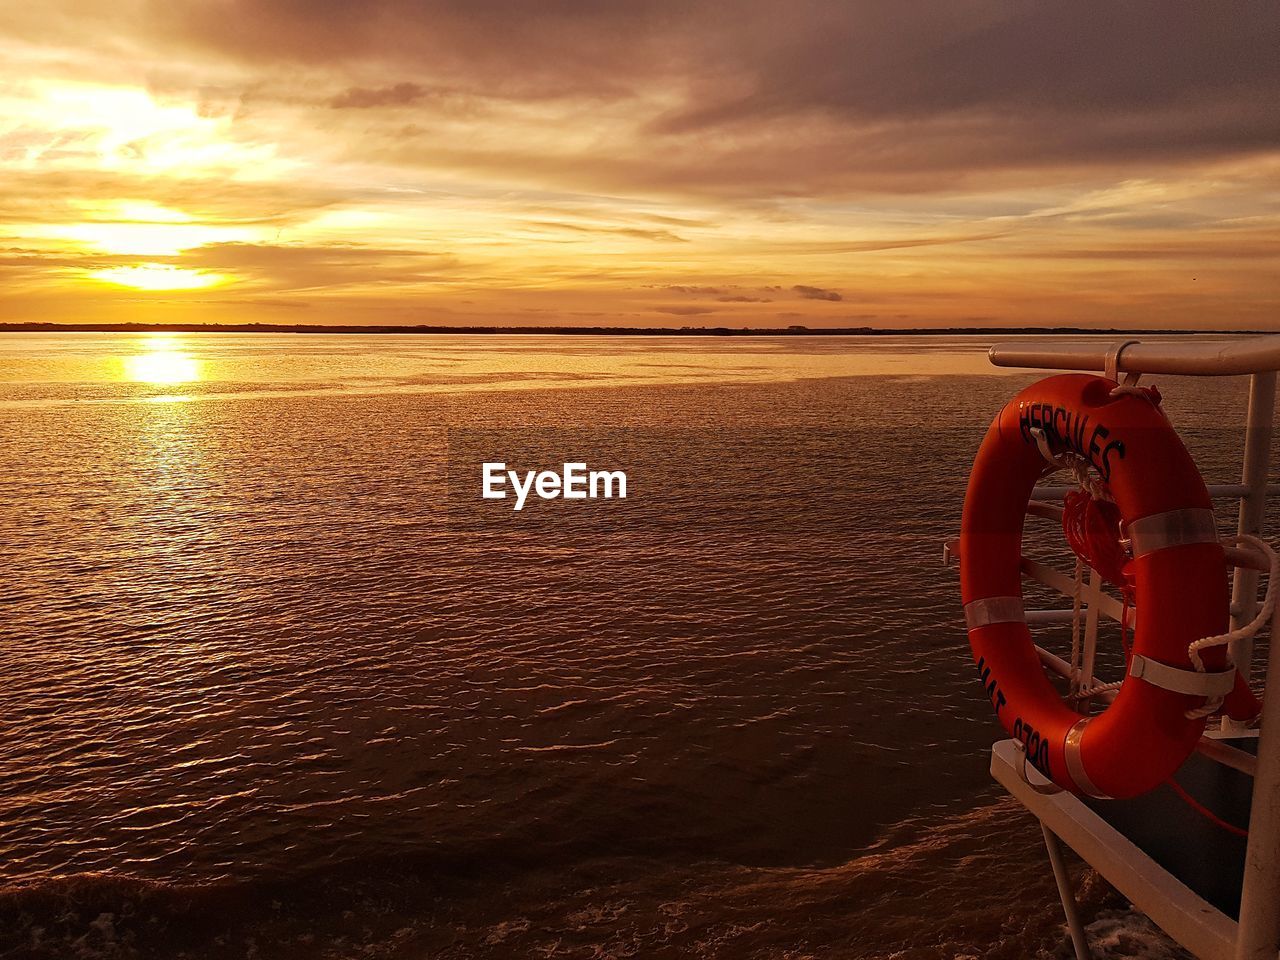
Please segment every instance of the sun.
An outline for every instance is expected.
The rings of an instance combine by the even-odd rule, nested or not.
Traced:
[[[140,290],[192,290],[224,285],[233,281],[228,275],[157,264],[142,264],[134,266],[106,268],[90,272],[88,276],[94,280]]]

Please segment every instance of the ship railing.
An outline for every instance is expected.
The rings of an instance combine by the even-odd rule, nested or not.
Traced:
[[[1090,953],[1062,857],[1062,839],[1185,948],[1210,960],[1275,960],[1280,952],[1280,656],[1271,656],[1266,673],[1266,687],[1277,695],[1264,698],[1260,732],[1229,722],[1200,741],[1199,753],[1253,781],[1238,921],[1209,905],[1075,796],[1045,791],[1046,784],[1029,783],[1014,741],[998,742],[992,753],[992,774],[1039,818],[1078,960],[1088,960]],[[1099,372],[1118,382],[1133,383],[1148,374],[1215,377],[1250,377],[1240,482],[1208,485],[1213,498],[1238,500],[1237,533],[1262,537],[1268,497],[1280,495],[1280,484],[1268,482],[1274,426],[1277,372],[1280,368],[1280,334],[1209,341],[1187,335],[1176,340],[1066,340],[1047,338],[996,344],[989,349],[989,361],[998,367]],[[1232,569],[1231,628],[1251,622],[1257,613],[1259,577],[1268,564],[1252,550],[1229,548],[1226,561]],[[1118,620],[1125,615],[1122,604],[1106,593],[1095,571],[1082,593],[1084,628],[1082,678],[1086,686],[1092,682],[1099,618]],[[1045,563],[1023,558],[1023,575],[1071,598],[1078,588],[1075,579]],[[1050,519],[1062,515],[1058,502],[1072,486],[1038,486],[1028,513]],[[1253,641],[1234,641],[1229,652],[1246,681],[1253,672]],[[1067,623],[1078,615],[1074,608],[1027,611],[1028,624]],[[1070,677],[1071,665],[1038,647],[1045,669]],[[1257,736],[1257,755],[1231,747],[1223,740]],[[954,553],[954,540],[944,546],[944,561]]]

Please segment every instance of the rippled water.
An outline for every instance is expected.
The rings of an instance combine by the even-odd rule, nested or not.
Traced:
[[[1032,823],[989,782],[984,753],[998,731],[973,679],[953,579],[939,567],[940,541],[955,531],[968,464],[989,418],[1027,376],[993,375],[979,340],[902,338],[662,339],[635,338],[12,334],[0,340],[0,601],[0,947],[16,955],[517,957],[1023,957],[1063,949],[1054,891]],[[628,472],[627,500],[534,502],[522,512],[480,497],[480,462],[499,459],[527,470],[575,459]],[[1221,429],[1243,385],[1161,381],[1194,453],[1220,471],[1239,453],[1238,437]],[[1090,885],[1091,911],[1117,906],[1100,884]]]

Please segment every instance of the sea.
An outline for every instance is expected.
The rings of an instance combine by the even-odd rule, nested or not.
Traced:
[[[1040,374],[991,367],[985,337],[629,337],[66,332],[0,334],[0,956],[43,958],[847,958],[1067,958],[1071,952],[1037,823],[990,780],[987,751],[1002,735],[975,676],[943,542],[956,534],[968,470],[984,431],[1006,399]],[[1245,383],[1156,377],[1171,417],[1210,480],[1236,480]],[[1184,958],[1184,954],[1079,861],[1071,867],[1098,957]],[[483,463],[527,472],[575,463],[627,474],[626,498],[501,500],[482,497]]]

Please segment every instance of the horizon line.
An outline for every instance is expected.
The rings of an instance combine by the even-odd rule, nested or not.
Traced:
[[[401,325],[222,323],[66,323],[29,321],[25,322],[0,322],[0,333],[44,332],[171,333],[377,334],[614,336],[885,336],[994,335],[1099,335],[1122,334],[1162,335],[1190,334],[1265,335],[1277,332],[1257,329],[1093,327],[1063,326],[1044,327],[1024,326],[968,326],[895,328],[862,326],[854,327],[811,328],[803,325],[790,325],[786,327],[643,327],[597,326]]]

